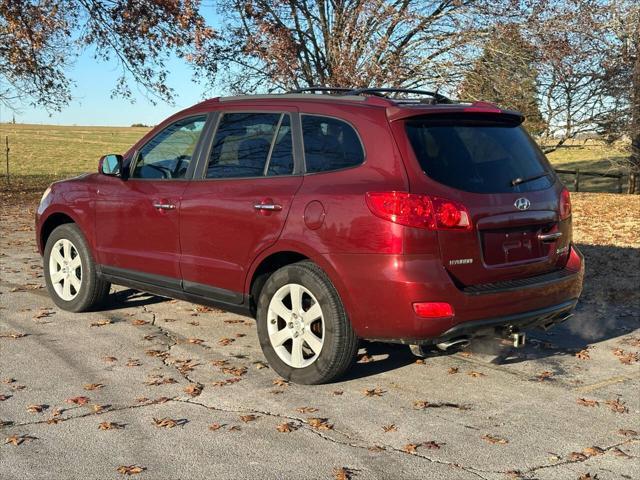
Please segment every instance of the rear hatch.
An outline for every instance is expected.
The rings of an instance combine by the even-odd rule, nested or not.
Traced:
[[[404,119],[404,129],[409,145],[408,151],[419,174],[410,175],[412,193],[426,194],[458,202],[466,208],[471,219],[472,228],[467,230],[438,230],[438,239],[443,265],[460,286],[476,285],[531,277],[560,269],[566,261],[566,251],[571,239],[570,221],[560,221],[558,213],[561,185],[546,158],[520,124],[522,116],[497,110],[501,113],[457,113],[425,115]]]

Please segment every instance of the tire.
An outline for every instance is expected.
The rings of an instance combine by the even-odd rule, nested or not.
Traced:
[[[83,312],[94,308],[103,302],[108,295],[111,284],[98,277],[95,263],[82,232],[76,224],[68,223],[56,227],[49,236],[46,243],[43,258],[45,279],[47,288],[52,299],[56,305],[64,310],[75,312]]]
[[[319,384],[331,382],[343,374],[353,364],[358,348],[358,339],[352,328],[337,291],[325,273],[315,264],[309,261],[303,261],[280,268],[269,277],[261,291],[257,308],[257,330],[263,353],[274,370],[285,379],[301,384]]]

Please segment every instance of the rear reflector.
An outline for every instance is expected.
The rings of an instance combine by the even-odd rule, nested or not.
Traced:
[[[412,304],[415,312],[419,317],[426,318],[443,318],[452,317],[454,314],[452,306],[450,304],[442,302],[420,302]]]
[[[367,192],[366,197],[366,202],[372,213],[379,217],[401,225],[434,230],[467,230],[471,229],[471,222],[469,212],[462,204],[441,198],[395,191],[388,192]]]

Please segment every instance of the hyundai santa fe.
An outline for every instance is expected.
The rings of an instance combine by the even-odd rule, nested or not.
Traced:
[[[47,288],[57,306],[76,313],[98,307],[115,284],[160,295],[218,307],[256,318],[258,337],[265,356],[277,373],[295,382],[309,384],[333,381],[352,364],[360,339],[410,344],[414,353],[423,354],[432,347],[452,348],[480,335],[511,339],[521,345],[525,329],[547,328],[570,317],[581,292],[584,270],[582,256],[572,243],[571,198],[540,150],[522,126],[523,115],[485,102],[458,103],[431,92],[390,89],[317,89],[284,94],[213,98],[181,111],[154,128],[125,154],[102,156],[97,172],[52,184],[44,193],[36,215],[38,247],[43,259]]]

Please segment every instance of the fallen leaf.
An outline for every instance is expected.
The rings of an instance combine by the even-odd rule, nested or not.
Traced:
[[[108,325],[112,323],[112,321],[110,320],[99,320],[101,321],[92,322],[90,325],[90,327],[100,327]]]
[[[587,456],[582,453],[578,452],[571,452],[569,456],[569,459],[574,462],[576,462],[583,461],[587,459]]]
[[[192,344],[200,345],[204,343],[204,340],[199,338],[188,338],[187,341]]]
[[[100,413],[104,411],[108,406],[105,406],[97,404],[93,404],[92,406],[91,404],[91,408],[94,413]]]
[[[129,359],[127,363],[126,364],[127,367],[134,367],[141,366],[141,362],[137,359]]]
[[[357,363],[369,363],[374,361],[374,358],[371,356],[367,354],[362,354],[364,355],[359,356],[357,360]]]
[[[578,359],[582,360],[586,360],[590,359],[590,354],[589,356],[588,348],[586,348],[576,353],[575,355]]]
[[[40,413],[47,409],[49,407],[46,405],[40,405],[34,404],[36,405],[28,405],[27,407],[27,411],[31,413]]]
[[[591,446],[593,447],[588,447],[584,449],[582,453],[589,457],[594,456],[600,455],[604,453],[604,451],[602,448],[595,446]]]
[[[19,332],[12,332],[8,333],[4,333],[0,334],[0,338],[10,338],[15,339],[22,338],[27,336],[27,334]]]
[[[91,384],[85,384],[83,388],[88,391],[91,391],[103,388],[104,386],[103,384],[97,383],[93,383]]]
[[[427,364],[425,363],[427,362],[423,359],[419,358],[415,360],[415,363],[421,365]]]
[[[298,412],[304,414],[310,413],[314,413],[318,411],[318,409],[314,407],[308,407],[304,406],[306,407],[300,407],[295,410]]]
[[[617,447],[612,450],[613,455],[620,457],[627,458],[632,458],[631,455],[630,455],[618,448]]]
[[[251,414],[247,414],[249,415],[242,415],[239,417],[242,422],[246,423],[257,420],[258,416]]]
[[[117,467],[117,472],[124,475],[133,475],[141,473],[146,470],[146,467],[136,466],[138,465],[134,465],[124,466],[125,465]]]
[[[459,367],[450,367],[448,370],[448,374],[455,374],[459,373]]]
[[[640,360],[640,352],[626,352],[621,349],[616,349],[612,352],[619,360],[622,364],[629,365],[636,362]]]
[[[620,429],[616,432],[619,434],[623,436],[632,437],[638,436],[639,435],[637,431],[628,429]]]
[[[257,361],[253,363],[258,370],[261,369],[270,368],[265,363],[258,361]]]
[[[178,426],[178,421],[175,420],[170,418],[166,417],[160,419],[156,419],[154,416],[153,421],[156,427],[163,428],[173,428],[177,426]]]
[[[228,431],[232,431],[236,432],[237,431],[241,431],[241,428],[239,426],[235,425],[233,426],[232,426],[227,429]]]
[[[145,351],[145,354],[148,356],[160,358],[165,358],[169,356],[169,352],[161,350],[155,349],[150,349]]]
[[[341,390],[336,390],[332,392],[332,395],[336,396],[340,396],[343,395],[344,392]]]
[[[577,400],[577,404],[589,407],[595,407],[599,405],[599,403],[597,400],[593,400],[584,398],[578,398]]]
[[[605,401],[605,404],[609,406],[611,410],[617,413],[626,413],[628,412],[628,408],[626,407],[624,402],[622,402],[618,399],[614,400],[609,400]]]
[[[363,390],[363,394],[368,397],[378,396],[382,396],[386,391],[380,388],[376,387],[377,388]]]
[[[307,420],[308,424],[313,428],[317,430],[331,430],[333,429],[333,425],[328,423],[328,419],[324,418],[318,418],[312,417]]]
[[[548,371],[544,371],[536,375],[536,379],[541,382],[546,380],[552,377],[553,376],[553,372]]]
[[[422,446],[428,449],[440,449],[441,447],[441,445],[434,441],[430,441],[423,443]]]
[[[247,371],[247,367],[222,367],[221,370],[223,373],[231,375],[238,376],[238,377],[244,375]]]
[[[12,397],[10,396],[12,395],[6,395],[0,394],[0,401],[4,401]]]
[[[338,468],[334,469],[333,474],[334,472],[334,478],[337,480],[348,480],[352,479],[353,472],[349,468],[343,467]]]
[[[472,377],[477,378],[486,376],[486,375],[480,372],[476,371],[469,371],[467,374]]]
[[[209,430],[214,431],[218,430],[224,427],[226,425],[215,422],[210,425],[209,426]]]
[[[227,346],[235,341],[235,339],[231,338],[225,338],[227,337],[219,339],[218,344],[222,346]]]
[[[505,439],[500,437],[488,434],[487,434],[480,437],[484,440],[492,444],[507,444],[508,442],[509,441]]]
[[[78,405],[84,405],[89,402],[89,398],[85,396],[76,396],[78,397],[74,397],[66,399],[66,403],[70,403]]]
[[[588,473],[583,474],[582,473],[578,479],[579,480],[598,480],[598,476],[596,475],[592,476],[591,474],[587,472]]]
[[[201,385],[193,383],[188,385],[188,386],[184,388],[184,392],[193,397],[197,396],[201,393],[203,388],[202,385]]]
[[[37,439],[37,437],[35,437],[27,435],[17,435],[15,434],[5,439],[5,444],[11,444],[15,446],[16,446],[20,445],[26,441],[29,441]]]
[[[145,320],[139,319],[135,319],[137,320],[133,320],[131,323],[136,326],[140,326],[149,324],[150,322]]]
[[[403,446],[402,449],[404,452],[412,454],[415,453],[418,446],[417,444],[410,443]]]
[[[108,430],[123,429],[125,425],[114,422],[108,422],[107,421],[99,423],[98,428],[100,430]]]
[[[117,357],[111,356],[105,356],[107,357],[103,357],[103,361],[108,362],[110,363],[115,362],[118,360]]]
[[[281,378],[280,379],[276,379],[272,381],[272,384],[278,386],[282,386],[284,387],[289,386],[289,382],[288,381]]]
[[[178,382],[174,379],[170,377],[165,377],[162,375],[156,375],[145,381],[145,385],[152,386],[157,386],[165,384],[173,384]]]
[[[397,428],[395,424],[390,424],[386,425],[383,425],[382,428],[385,433],[398,431],[397,430]]]
[[[277,430],[278,431],[282,433],[289,433],[297,429],[297,427],[291,422],[280,423],[276,428]]]

